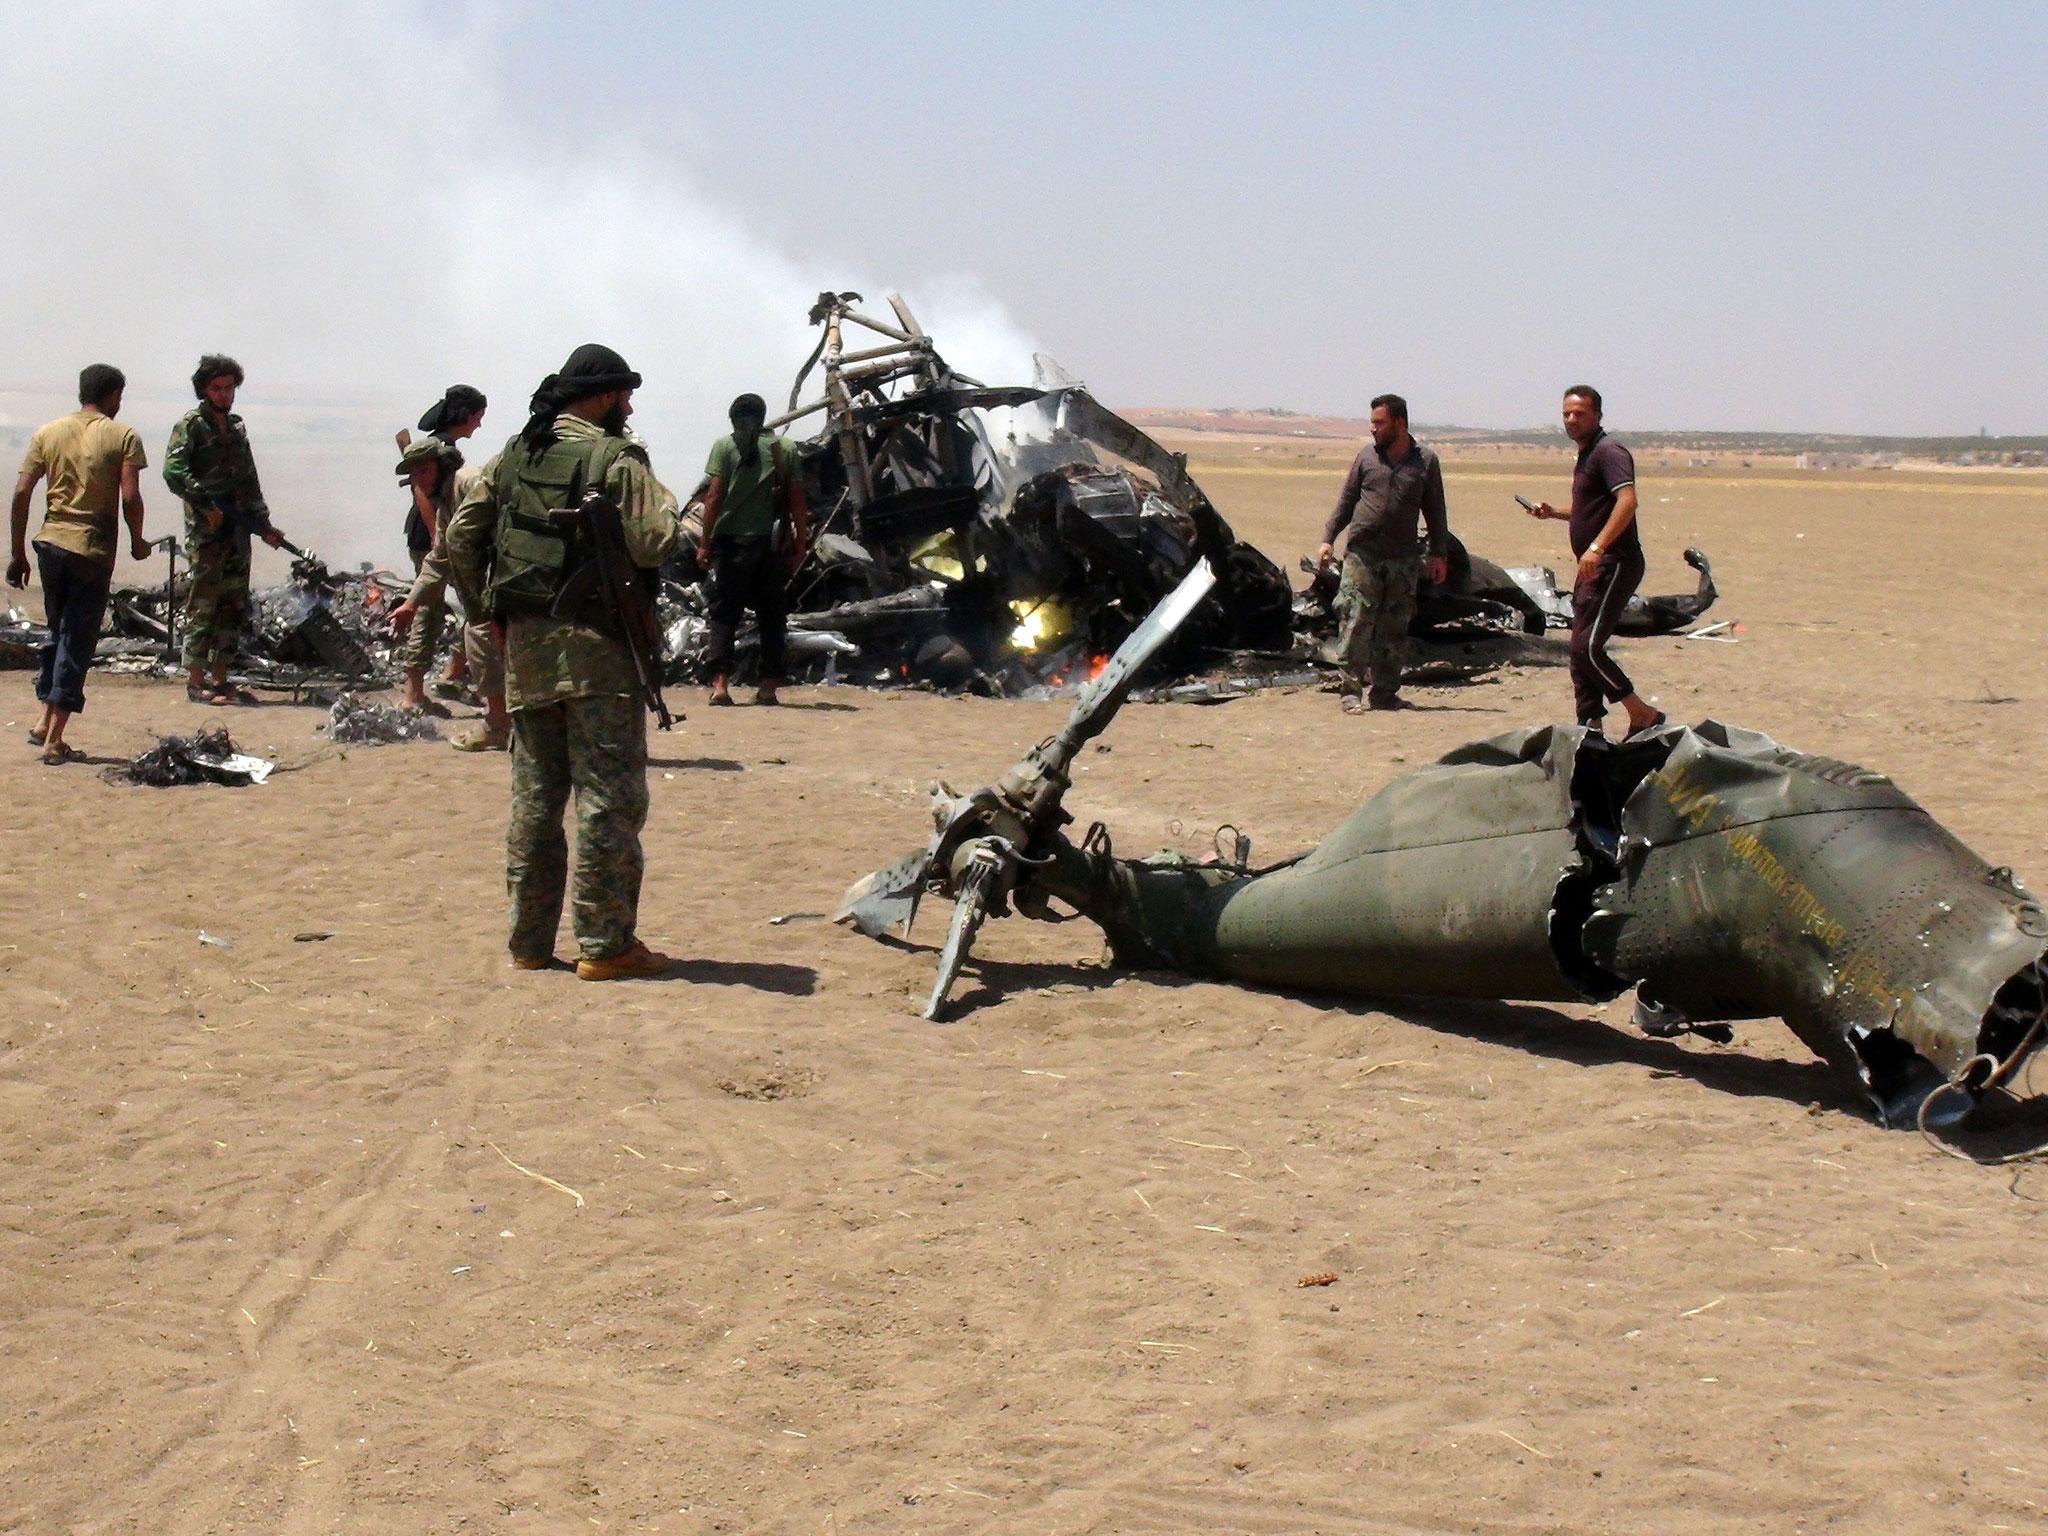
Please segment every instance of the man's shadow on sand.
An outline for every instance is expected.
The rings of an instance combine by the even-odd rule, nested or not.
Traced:
[[[727,961],[705,958],[683,958],[659,975],[658,980],[742,987],[789,996],[807,997],[817,990],[818,972],[809,966],[770,962]]]
[[[817,990],[818,972],[807,966],[770,962],[725,961],[707,958],[676,958],[667,968],[650,976],[633,978],[634,982],[657,984],[675,982],[742,987],[786,996],[809,997]],[[554,959],[544,968],[550,971],[574,972],[575,962]]]
[[[1816,1103],[1868,1119],[1871,1110],[1824,1062],[1759,1057],[1733,1047],[1693,1050],[1614,1027],[1602,1020],[1575,1018],[1546,1005],[1475,999],[1419,998],[1353,999],[1290,989],[1226,983],[1251,991],[1303,1001],[1333,1014],[1387,1016],[1443,1033],[1513,1048],[1535,1056],[1583,1068],[1629,1065],[1646,1069],[1654,1076],[1688,1078],[1714,1090],[1742,1097],[1765,1096],[1804,1106]],[[1196,985],[1205,980],[1171,972],[1125,970],[1039,962],[1015,962],[970,958],[961,979],[976,984],[954,995],[940,1021],[950,1023],[1013,992],[1067,988],[1094,990],[1130,978],[1169,988]],[[936,948],[884,936],[883,942],[907,951],[935,954]]]

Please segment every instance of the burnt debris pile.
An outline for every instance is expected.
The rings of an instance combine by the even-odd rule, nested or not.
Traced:
[[[330,709],[326,731],[331,741],[346,744],[373,745],[438,740],[441,735],[433,720],[421,712],[382,704],[348,692],[336,700]]]
[[[216,728],[186,736],[159,737],[157,744],[127,762],[111,766],[102,773],[107,782],[152,787],[174,787],[201,784],[218,784],[235,788],[264,781],[273,767],[270,762],[241,753],[225,728]]]
[[[355,572],[336,572],[315,556],[294,559],[287,582],[251,593],[252,621],[244,629],[233,670],[238,678],[255,685],[289,689],[381,686],[391,681],[398,642],[390,632],[390,613],[408,594],[409,580],[365,565]],[[178,643],[188,582],[173,552],[165,581],[157,586],[117,588],[110,596],[106,625],[96,654],[121,669],[172,671],[179,666]],[[452,625],[442,641],[444,651],[455,643]]]

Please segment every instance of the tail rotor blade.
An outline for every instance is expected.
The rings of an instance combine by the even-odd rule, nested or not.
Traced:
[[[979,930],[988,915],[991,893],[1002,863],[994,851],[983,846],[972,855],[958,894],[946,942],[941,954],[934,988],[922,1014],[926,1020],[938,1020]]]

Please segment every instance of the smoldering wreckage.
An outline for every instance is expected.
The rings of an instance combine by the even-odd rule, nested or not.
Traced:
[[[810,315],[821,338],[798,373],[775,431],[821,416],[823,427],[800,448],[807,497],[818,531],[791,584],[790,669],[797,678],[1033,696],[1078,687],[1200,560],[1218,576],[1212,593],[1147,667],[1150,697],[1225,698],[1263,685],[1311,683],[1330,676],[1336,572],[1321,570],[1299,595],[1280,568],[1235,533],[1178,456],[1105,406],[1043,355],[1030,386],[990,386],[951,369],[900,297],[890,295],[891,320],[861,312],[858,293],[821,294]],[[1559,662],[1562,647],[1528,643],[1547,629],[1569,627],[1570,601],[1547,569],[1505,569],[1455,546],[1447,582],[1423,589],[1416,622],[1419,680],[1455,681],[1513,661]],[[702,485],[685,511],[685,546],[664,585],[664,627],[672,680],[702,681],[709,597],[694,578],[694,541],[700,524]],[[1716,598],[1706,557],[1687,552],[1700,580],[1695,593],[1636,602],[1621,626],[1624,633],[1667,633],[1690,625]],[[753,657],[753,635],[737,637],[742,681]],[[856,329],[876,344],[847,348]]]
[[[1715,722],[1662,726],[1621,744],[1579,727],[1540,726],[1472,744],[1386,787],[1314,850],[1256,870],[1242,838],[1227,858],[1118,858],[1101,822],[1073,841],[1064,804],[1076,753],[1106,729],[1139,673],[1210,596],[1218,580],[1203,561],[1127,641],[1080,697],[1065,725],[989,786],[961,795],[932,786],[934,834],[926,845],[850,887],[835,917],[874,937],[909,926],[928,892],[954,902],[926,1017],[939,1017],[987,918],[1082,916],[1102,929],[1115,965],[1350,996],[1600,1002],[1634,989],[1638,1023],[1652,1034],[1695,1033],[1727,1043],[1726,1021],[1778,1017],[1863,1096],[1884,1125],[1949,1126],[2018,1072],[2048,1029],[2048,914],[2007,869],[1988,866],[1880,773],[1783,747],[1763,735]]]
[[[1010,695],[1077,694],[1068,723],[995,782],[966,796],[932,786],[935,834],[925,846],[850,888],[837,916],[873,937],[909,925],[926,893],[954,902],[926,1017],[939,1017],[988,917],[1078,914],[1101,927],[1117,965],[1347,995],[1604,1002],[1632,990],[1644,1030],[1728,1040],[1726,1021],[1779,1017],[1890,1124],[1953,1124],[2017,1073],[2048,1031],[2048,914],[2006,869],[1988,867],[1884,776],[1715,722],[1659,728],[1620,745],[1576,727],[1541,726],[1473,744],[1385,788],[1315,850],[1255,870],[1242,837],[1228,858],[1118,858],[1102,823],[1072,841],[1064,803],[1073,756],[1133,697],[1208,699],[1328,677],[1334,572],[1312,570],[1304,592],[1234,531],[1174,455],[1041,358],[1031,386],[990,386],[950,370],[900,298],[889,322],[859,312],[856,294],[822,294],[811,315],[822,334],[774,428],[822,417],[800,456],[816,537],[793,575],[789,655],[794,679]],[[240,662],[247,681],[298,693],[375,685],[392,671],[387,617],[408,583],[377,570],[339,576],[302,553],[287,585],[264,592]],[[1546,568],[1505,568],[1456,546],[1446,583],[1424,587],[1415,624],[1420,680],[1456,680],[1508,663],[1556,663],[1571,604]],[[702,486],[685,509],[685,541],[659,585],[666,681],[701,681],[709,602],[694,562]],[[116,593],[111,650],[136,665],[165,665],[178,594],[175,571],[163,587]],[[1633,601],[1621,634],[1671,634],[1697,622],[1717,597],[1707,557],[1689,549],[1697,591]],[[346,695],[334,703],[337,737],[405,739]],[[182,777],[220,780],[226,739],[208,739]],[[20,621],[0,629],[0,656],[21,664],[39,637]],[[856,326],[879,344],[848,350]]]
[[[1203,559],[1218,576],[1213,592],[1146,668],[1147,697],[1216,700],[1269,685],[1308,686],[1333,679],[1335,568],[1316,571],[1300,594],[1277,564],[1237,536],[1177,455],[1110,410],[1043,356],[1032,385],[990,386],[952,370],[901,298],[891,295],[888,321],[863,313],[859,294],[823,294],[810,314],[821,335],[771,430],[821,422],[798,453],[816,532],[790,582],[789,680],[1036,696],[1078,689],[1164,595]],[[286,583],[260,592],[236,671],[245,686],[324,696],[392,681],[395,647],[387,623],[410,581],[389,571],[337,572],[303,552]],[[1419,594],[1413,674],[1418,682],[1458,682],[1506,664],[1562,664],[1563,644],[1541,638],[1570,624],[1570,599],[1545,567],[1503,568],[1454,542],[1449,579]],[[685,506],[683,543],[659,580],[664,679],[671,684],[703,682],[710,596],[695,563],[702,485]],[[118,667],[164,665],[182,595],[174,541],[167,540],[170,569],[163,585],[117,590],[100,656]],[[1632,600],[1621,634],[1672,633],[1695,622],[1716,599],[1705,555],[1686,552],[1700,579],[1695,593]],[[0,660],[31,666],[40,631],[16,614],[0,627]],[[750,625],[737,637],[737,680],[750,681],[758,646]],[[876,344],[848,347],[857,330]]]

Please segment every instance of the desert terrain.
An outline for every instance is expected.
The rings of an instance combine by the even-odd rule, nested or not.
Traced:
[[[1093,929],[995,921],[983,932],[952,1023],[918,1020],[946,910],[928,906],[909,945],[882,946],[821,921],[848,882],[924,839],[924,783],[980,784],[1055,726],[1065,706],[803,688],[783,711],[703,709],[655,742],[642,934],[685,960],[673,980],[602,987],[504,966],[502,840],[507,762],[430,744],[336,749],[311,708],[204,711],[169,683],[97,674],[71,740],[104,761],[214,722],[285,770],[248,790],[115,787],[89,767],[42,768],[19,736],[34,714],[28,674],[0,673],[0,987],[0,1531],[74,1536],[462,1532],[1958,1532],[2041,1530],[2048,1507],[2048,1280],[2035,1279],[2048,1171],[1972,1166],[1886,1130],[1774,1020],[1738,1026],[1732,1047],[1641,1038],[1627,1008],[1343,1002],[1099,970]],[[1689,590],[1685,545],[1710,552],[1737,641],[1618,641],[1638,685],[1678,719],[1721,718],[1888,772],[1982,855],[2048,887],[2048,813],[2030,775],[2048,752],[2048,476],[1700,468],[1641,461],[1649,591]],[[1109,823],[1121,850],[1206,849],[1221,822],[1250,831],[1262,861],[1312,843],[1387,781],[1465,741],[1570,714],[1564,672],[1540,667],[1416,695],[1412,713],[1347,719],[1321,692],[1126,710],[1082,766],[1068,808]],[[1312,546],[1349,452],[1342,442],[1186,437],[1194,471],[1235,526],[1287,566]],[[1453,528],[1496,561],[1565,565],[1562,527],[1525,519],[1510,495],[1565,499],[1567,459],[1488,453],[1446,461]]]

